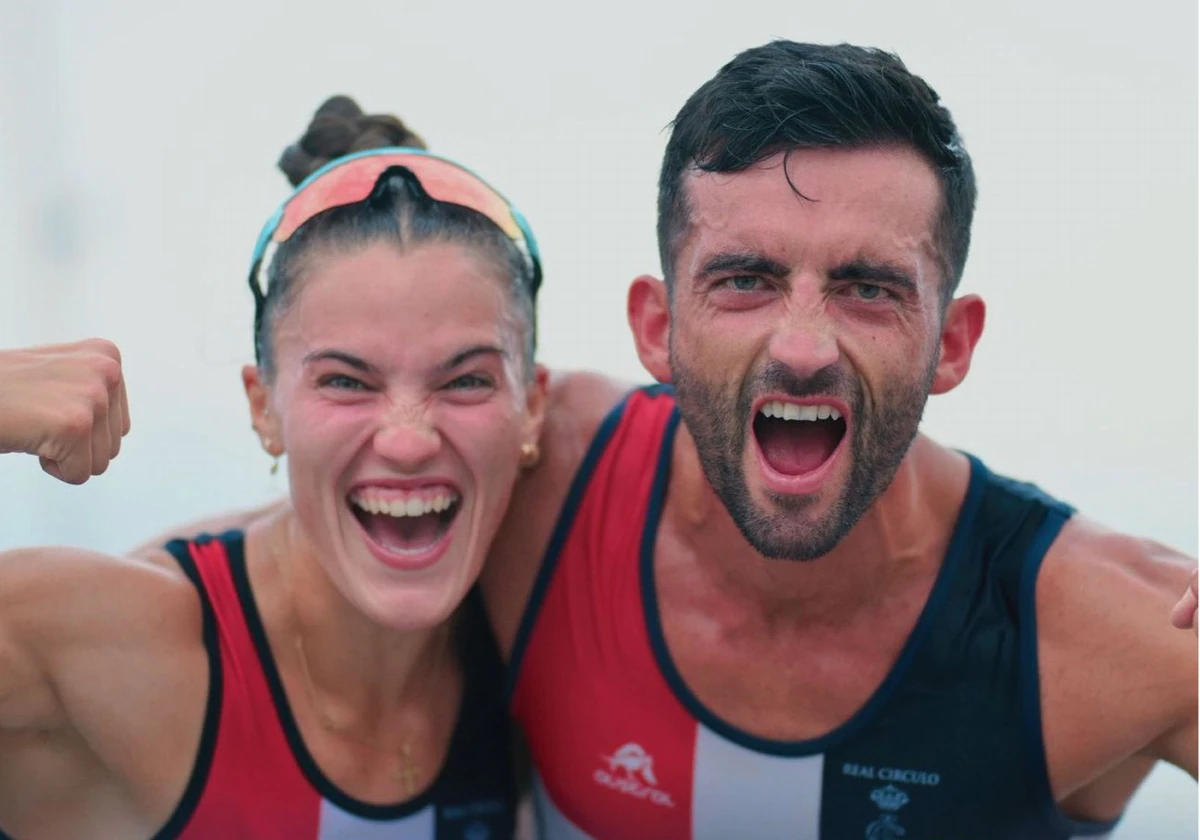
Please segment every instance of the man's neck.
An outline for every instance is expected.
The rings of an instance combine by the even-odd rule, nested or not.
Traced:
[[[746,541],[703,473],[692,438],[681,425],[675,444],[664,521],[684,547],[680,557],[658,557],[659,572],[686,575],[732,604],[741,604],[768,623],[840,624],[912,584],[927,584],[939,569],[968,485],[970,469],[968,459],[919,436],[905,457],[892,482],[850,532],[830,553],[810,561],[771,560],[762,556]]]

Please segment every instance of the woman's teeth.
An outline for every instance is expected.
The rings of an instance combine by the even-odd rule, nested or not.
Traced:
[[[447,488],[441,488],[434,490],[424,490],[413,492],[386,491],[386,493],[368,490],[355,492],[350,497],[351,503],[367,513],[389,515],[393,517],[415,517],[445,511],[458,501],[459,497],[457,493]]]

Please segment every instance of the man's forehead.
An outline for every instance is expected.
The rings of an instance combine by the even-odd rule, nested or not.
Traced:
[[[681,250],[706,250],[735,242],[744,247],[777,250],[801,234],[877,243],[880,247],[934,251],[934,226],[941,203],[941,187],[931,166],[915,152],[902,148],[872,149],[802,149],[778,153],[737,172],[707,172],[694,168],[686,173],[682,182],[688,209],[688,223],[680,242]]]
[[[850,202],[855,200],[924,202],[936,206],[941,197],[941,187],[934,168],[916,151],[902,145],[860,148],[800,148],[777,152],[740,170],[728,172],[707,171],[695,166],[685,169],[681,184],[694,207],[702,202],[716,204],[747,199],[825,202]]]

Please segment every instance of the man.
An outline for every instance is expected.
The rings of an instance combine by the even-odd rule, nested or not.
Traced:
[[[954,294],[966,261],[975,193],[973,169],[952,120],[931,89],[892,56],[866,49],[777,42],[741,54],[694,94],[676,118],[660,178],[659,239],[665,277],[634,280],[627,310],[641,360],[663,386],[632,392],[597,376],[574,374],[555,379],[539,464],[520,485],[482,581],[495,626],[512,664],[512,706],[530,742],[544,838],[1064,838],[1106,833],[1153,765],[1164,759],[1196,775],[1196,636],[1170,626],[1195,626],[1194,584],[1166,620],[1194,562],[1160,546],[1106,530],[1029,486],[1008,480],[916,433],[926,397],[954,389],[966,375],[985,320],[982,300]],[[207,522],[212,529],[246,519]]]
[[[577,375],[560,382],[549,410],[542,465],[519,489],[484,579],[496,626],[512,658],[513,711],[529,738],[545,832],[548,838],[896,838],[901,837],[1060,838],[1106,833],[1158,759],[1196,774],[1196,642],[1165,619],[1195,563],[1161,546],[1109,531],[1057,502],[917,433],[926,397],[954,389],[965,377],[985,320],[982,300],[954,294],[966,260],[976,187],[970,159],[937,94],[892,56],[866,49],[777,42],[740,54],[691,97],[675,121],[660,177],[658,234],[665,279],[638,277],[629,292],[628,313],[641,361],[665,388],[636,392],[623,402],[612,384]]]

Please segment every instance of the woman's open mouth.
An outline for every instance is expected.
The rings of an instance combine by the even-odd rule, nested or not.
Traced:
[[[431,565],[441,556],[448,541],[448,537],[461,506],[461,498],[457,490],[447,484],[432,484],[414,488],[402,489],[373,486],[357,487],[349,496],[350,509],[365,533],[367,544],[381,561],[389,565],[406,569],[422,568]]]

